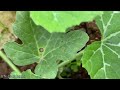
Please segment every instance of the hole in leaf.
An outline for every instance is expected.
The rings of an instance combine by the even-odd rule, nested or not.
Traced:
[[[14,41],[17,42],[19,44],[23,44],[21,40],[18,38]]]

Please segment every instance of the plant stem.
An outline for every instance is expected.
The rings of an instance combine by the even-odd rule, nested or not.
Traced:
[[[13,70],[19,74],[21,74],[21,73],[17,67],[8,59],[4,53],[0,50],[0,57],[3,58],[3,59]]]
[[[57,68],[60,68],[66,65],[72,61],[76,59],[76,57],[81,56],[83,54],[83,50],[78,53],[76,55],[73,59],[65,61],[57,66],[59,67]]]

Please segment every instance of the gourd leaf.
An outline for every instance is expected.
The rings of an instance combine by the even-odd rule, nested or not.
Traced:
[[[96,15],[100,15],[104,12],[100,11],[32,11],[31,10],[30,15],[33,20],[37,25],[41,25],[42,26],[50,32],[65,32],[65,30],[69,27],[71,27],[75,25],[79,25],[81,22],[92,21],[94,17],[98,16]]]
[[[45,29],[42,26],[36,25],[30,17],[30,13],[26,11],[18,11],[16,16],[16,20],[13,26],[13,30],[15,35],[22,41],[22,44],[19,44],[15,42],[9,42],[4,45],[4,49],[7,55],[12,61],[15,65],[22,66],[31,64],[36,62],[38,64],[35,69],[34,73],[42,78],[55,78],[57,74],[58,68],[58,64],[57,62],[62,60],[64,63],[64,61],[73,59],[77,53],[77,51],[81,50],[85,45],[87,42],[89,38],[87,34],[83,31],[85,30],[79,30],[73,31],[66,33],[50,33]]]
[[[86,68],[88,72],[91,77],[91,78],[96,79],[116,79],[120,78],[120,67],[119,69],[120,63],[120,12],[114,11],[105,11],[103,15],[96,17],[96,23],[100,30],[102,36],[102,40],[100,41],[95,42],[87,47],[84,52],[84,54],[82,58],[82,63],[84,68]]]

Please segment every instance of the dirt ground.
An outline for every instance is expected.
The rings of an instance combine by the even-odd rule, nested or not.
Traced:
[[[15,11],[0,11],[0,50],[1,50],[4,44],[8,41],[14,41],[15,40],[15,36],[13,35],[12,26],[12,25],[15,20],[15,15],[16,15]]]

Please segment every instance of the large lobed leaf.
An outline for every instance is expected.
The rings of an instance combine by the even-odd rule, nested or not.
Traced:
[[[116,79],[120,78],[120,12],[114,11],[105,11],[103,15],[99,16],[95,19],[98,26],[101,32],[102,36],[102,40],[98,42],[96,42],[88,46],[85,50],[84,54],[82,58],[82,62],[83,66],[84,67],[86,68],[90,76],[95,79],[95,78],[100,79],[100,78],[105,79]]]
[[[13,26],[14,34],[21,40],[23,44],[19,44],[15,42],[7,42],[9,43],[5,44],[4,49],[8,57],[12,60],[15,65],[22,66],[30,64],[37,62],[38,64],[35,69],[35,74],[42,78],[55,78],[57,74],[58,66],[57,62],[60,60],[64,61],[69,60],[71,60],[76,55],[77,51],[83,48],[88,40],[89,39],[87,34],[83,31],[82,30],[72,31],[68,33],[50,33],[42,27],[35,24],[31,18],[30,17],[30,13],[28,12],[21,11],[17,12],[16,20]],[[27,72],[26,70],[26,74],[30,72]]]
[[[82,22],[88,21],[92,21],[95,16],[103,14],[102,13],[102,11],[32,11],[31,10],[30,15],[33,20],[37,25],[41,25],[50,32],[65,32],[65,30],[69,27],[71,27],[75,25],[78,25]]]

